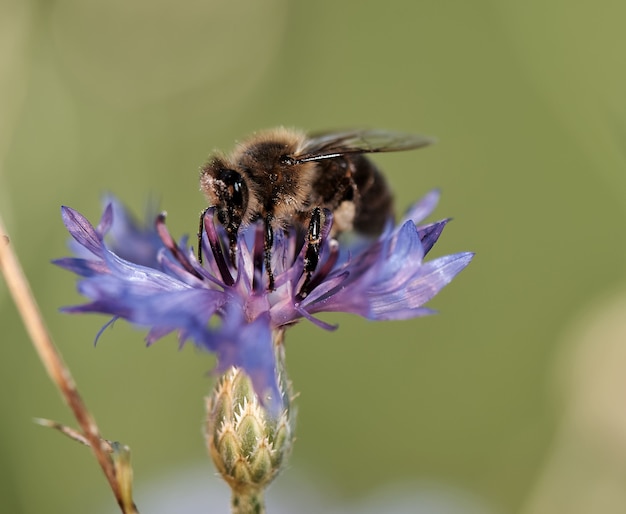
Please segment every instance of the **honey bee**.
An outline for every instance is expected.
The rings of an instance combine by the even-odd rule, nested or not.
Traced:
[[[274,279],[271,264],[271,254],[275,231],[293,227],[308,232],[305,269],[308,280],[315,270],[319,257],[323,213],[326,209],[333,213],[332,237],[351,230],[366,236],[376,236],[381,233],[388,219],[393,216],[393,198],[387,182],[375,164],[363,154],[409,150],[426,146],[434,142],[431,138],[419,135],[379,130],[356,130],[310,134],[283,128],[261,132],[240,143],[230,155],[216,153],[200,171],[200,188],[207,198],[210,207],[215,207],[217,219],[224,227],[229,240],[230,260],[236,266],[237,237],[240,228],[261,219],[264,225],[264,261],[269,281],[269,290],[274,290]],[[201,215],[200,221],[198,257],[202,261],[201,246],[202,228],[207,209]]]

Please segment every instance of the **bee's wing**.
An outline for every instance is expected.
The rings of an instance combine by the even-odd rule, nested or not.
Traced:
[[[329,132],[312,134],[308,139],[300,155],[295,156],[294,160],[299,163],[333,158],[348,154],[356,154],[399,151],[414,149],[433,144],[435,139],[421,135],[373,129],[375,130],[355,130],[339,132]]]

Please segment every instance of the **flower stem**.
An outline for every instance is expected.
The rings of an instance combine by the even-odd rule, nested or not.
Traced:
[[[233,491],[231,498],[231,509],[232,514],[265,514],[265,506],[263,490],[260,489],[255,491],[239,492]]]

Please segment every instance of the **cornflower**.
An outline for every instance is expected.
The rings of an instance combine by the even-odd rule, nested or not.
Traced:
[[[66,313],[101,313],[112,317],[97,336],[111,323],[120,318],[147,329],[147,345],[175,331],[181,345],[189,340],[218,356],[216,371],[222,376],[207,402],[207,444],[218,469],[233,490],[233,512],[262,512],[264,487],[276,476],[293,442],[293,417],[289,414],[292,395],[284,366],[284,333],[287,327],[305,319],[326,330],[338,328],[315,317],[322,312],[348,312],[372,320],[397,320],[424,316],[434,312],[424,305],[469,264],[474,254],[463,252],[424,261],[449,220],[419,225],[436,207],[440,194],[434,190],[413,206],[396,226],[390,219],[383,233],[374,241],[356,237],[338,241],[331,237],[332,213],[324,212],[318,263],[312,275],[307,264],[307,235],[291,227],[275,234],[271,257],[274,285],[270,288],[264,257],[264,226],[258,222],[239,230],[234,263],[229,256],[229,240],[212,207],[204,214],[201,242],[205,260],[201,263],[185,237],[176,242],[165,226],[165,213],[159,214],[152,225],[140,226],[116,198],[110,198],[96,228],[78,212],[68,207],[61,208],[63,221],[73,239],[72,247],[76,256],[59,259],[54,263],[80,276],[78,291],[90,300],[87,304],[62,308]]]

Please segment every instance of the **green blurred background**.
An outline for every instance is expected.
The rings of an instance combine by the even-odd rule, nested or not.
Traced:
[[[235,141],[256,130],[284,124],[310,130],[365,126],[410,131],[436,136],[441,143],[426,150],[376,157],[395,190],[399,211],[436,186],[444,192],[435,217],[454,217],[434,251],[435,256],[468,249],[477,252],[476,261],[431,303],[439,315],[407,322],[371,323],[351,316],[325,316],[342,326],[332,334],[305,323],[287,333],[288,367],[299,396],[298,437],[289,472],[305,476],[310,484],[333,484],[332,494],[344,502],[356,501],[373,489],[397,482],[435,483],[470,493],[497,512],[626,512],[626,371],[625,286],[626,130],[625,3],[611,0],[491,1],[232,2],[194,1],[0,0],[0,210],[50,328],[105,436],[132,446],[137,486],[173,470],[207,462],[200,428],[213,358],[188,346],[179,352],[173,337],[145,349],[142,333],[121,322],[105,332],[95,350],[92,339],[106,319],[98,316],[69,317],[56,309],[79,302],[74,277],[48,263],[68,253],[58,206],[69,205],[97,221],[103,192],[114,192],[141,214],[148,199],[157,199],[167,211],[172,234],[194,233],[204,200],[198,189],[198,169],[214,148],[230,149]],[[31,422],[36,415],[75,425],[33,351],[4,284],[0,280],[0,488],[4,513],[87,512],[98,501],[115,507],[96,463],[85,449]],[[217,480],[206,463],[207,481]]]

